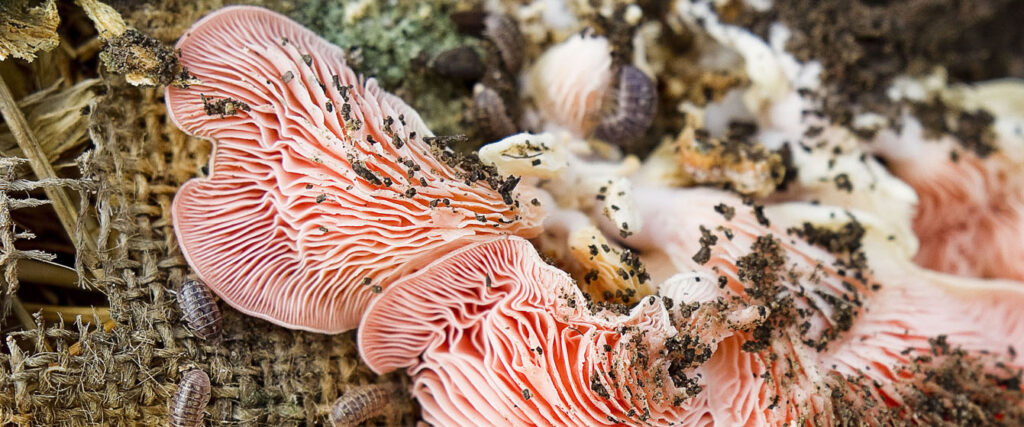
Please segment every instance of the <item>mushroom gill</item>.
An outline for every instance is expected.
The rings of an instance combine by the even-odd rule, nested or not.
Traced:
[[[590,304],[566,273],[544,263],[530,242],[514,237],[473,245],[450,255],[397,282],[370,305],[360,326],[359,347],[364,360],[378,374],[405,367],[414,379],[413,392],[422,408],[425,421],[434,425],[477,425],[484,423],[515,425],[590,425],[638,421],[663,422],[682,416],[673,403],[686,397],[688,390],[673,385],[666,374],[671,362],[659,355],[675,331],[660,298],[647,297],[628,313],[613,313]]]
[[[1024,234],[1024,164],[1015,162],[1007,153],[997,151],[984,157],[963,147],[948,136],[935,140],[927,140],[919,123],[908,119],[899,136],[891,131],[881,132],[874,146],[884,157],[893,173],[914,188],[920,198],[912,227],[920,240],[920,248],[915,258],[918,264],[930,269],[964,276],[1024,280],[1024,244],[1021,239]]]
[[[426,421],[435,425],[470,425],[487,421],[508,424],[738,425],[747,423],[780,425],[812,418],[827,426],[860,419],[880,424],[943,419],[946,400],[983,420],[1024,418],[1024,395],[1020,387],[1021,366],[1013,350],[1024,345],[1024,291],[1011,282],[971,281],[921,270],[899,255],[885,257],[885,240],[873,235],[876,224],[845,213],[796,204],[771,208],[790,228],[771,223],[762,206],[748,205],[729,193],[704,189],[676,190],[643,188],[637,193],[640,209],[652,227],[625,240],[654,261],[673,264],[659,271],[683,271],[663,281],[659,297],[646,297],[630,310],[588,301],[565,273],[543,263],[530,243],[514,237],[474,245],[454,253],[397,282],[369,307],[360,328],[359,351],[376,373],[407,367]],[[935,379],[958,367],[977,377],[972,394],[956,397],[962,387]],[[879,258],[869,264],[865,252]]]
[[[1024,292],[1016,282],[974,280],[942,275],[916,267],[872,227],[883,222],[843,211],[803,204],[783,205],[767,208],[747,203],[728,193],[705,189],[678,190],[639,188],[634,194],[647,228],[625,240],[628,245],[672,267],[647,265],[659,282],[658,271],[693,271],[711,280],[670,281],[658,291],[664,296],[691,294],[724,307],[723,312],[741,313],[753,306],[763,311],[763,318],[735,329],[703,366],[699,384],[714,394],[703,409],[711,419],[728,424],[757,420],[778,425],[812,417],[834,425],[850,400],[863,406],[858,414],[881,423],[902,423],[938,409],[908,400],[913,393],[931,393],[913,368],[919,361],[936,356],[936,342],[986,366],[985,375],[1006,367],[1002,383],[989,383],[986,393],[1009,389],[1015,399],[1005,402],[1012,408],[1024,404],[1020,390],[1021,364],[1014,351],[1024,343]]]
[[[343,51],[282,15],[257,7],[230,7],[219,10],[196,23],[178,42],[181,63],[198,82],[186,88],[168,87],[165,101],[174,121],[185,132],[212,140],[214,148],[210,177],[188,181],[174,197],[173,220],[182,253],[199,277],[229,304],[246,313],[289,327],[329,333],[353,329],[371,298],[401,276],[468,242],[510,234],[530,237],[540,232],[540,208],[520,201],[516,177],[501,178],[491,169],[456,156],[437,143],[417,113],[396,97],[381,90],[374,79],[359,79],[345,63]]]

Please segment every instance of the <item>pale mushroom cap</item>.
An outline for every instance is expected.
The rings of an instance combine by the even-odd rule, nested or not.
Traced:
[[[229,304],[246,313],[289,327],[331,333],[354,328],[371,297],[394,280],[452,249],[487,236],[514,234],[530,237],[540,231],[540,210],[529,203],[519,203],[518,192],[506,189],[503,195],[483,182],[467,183],[463,172],[437,159],[423,138],[431,135],[417,113],[396,97],[381,90],[372,78],[363,82],[345,64],[343,51],[282,15],[257,7],[228,7],[198,21],[178,43],[181,64],[202,82],[186,88],[167,88],[167,106],[175,123],[188,133],[213,140],[214,148],[210,177],[188,181],[174,197],[173,220],[182,253],[199,277]],[[204,104],[227,98],[245,104],[226,116],[204,112]]]
[[[533,98],[545,121],[569,130],[580,137],[590,132],[600,119],[602,104],[613,80],[612,60],[609,41],[605,38],[576,35],[547,50],[529,72],[525,90]]]

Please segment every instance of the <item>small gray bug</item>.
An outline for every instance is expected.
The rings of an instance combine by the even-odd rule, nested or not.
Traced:
[[[595,136],[606,141],[622,146],[630,143],[643,136],[653,120],[656,110],[656,89],[653,81],[644,73],[634,66],[626,65],[620,70],[618,84],[613,93],[610,103],[609,114],[605,116],[594,130]]]
[[[382,414],[386,407],[391,403],[392,397],[399,387],[391,382],[382,384],[372,384],[354,387],[347,391],[332,404],[330,414],[335,426],[355,426],[369,419]]]
[[[202,339],[208,339],[218,336],[222,331],[222,320],[221,313],[209,288],[204,284],[195,280],[184,280],[178,292],[178,301],[183,314],[183,319],[196,336]]]
[[[492,89],[482,84],[478,84],[474,87],[473,108],[472,114],[476,124],[484,135],[488,138],[502,138],[516,133],[517,129],[515,125],[509,116],[504,101],[498,93]]]
[[[468,81],[478,80],[484,73],[484,65],[480,58],[474,49],[468,46],[460,46],[441,52],[430,64],[431,68],[437,73],[443,76],[456,79]]]
[[[507,16],[500,14],[488,14],[484,19],[484,30],[483,34],[496,46],[502,60],[508,71],[514,73],[518,72],[522,65],[523,59],[525,42],[523,36],[515,22]]]
[[[203,370],[194,369],[184,373],[173,396],[169,402],[169,422],[172,427],[192,427],[201,425],[206,407],[211,397],[211,385],[209,377]]]

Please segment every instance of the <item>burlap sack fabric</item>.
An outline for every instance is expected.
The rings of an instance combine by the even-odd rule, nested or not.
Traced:
[[[205,341],[194,337],[182,320],[174,288],[191,273],[177,246],[169,212],[176,188],[202,171],[209,157],[210,143],[184,134],[168,121],[160,88],[137,88],[96,66],[96,41],[66,39],[76,26],[89,24],[71,4],[61,7],[66,49],[43,53],[33,63],[5,64],[0,74],[14,90],[17,103],[46,159],[36,159],[17,145],[10,125],[0,125],[0,264],[6,343],[0,355],[0,422],[29,425],[164,424],[167,418],[167,402],[183,372],[194,367],[208,372],[213,386],[206,422],[271,425],[324,424],[331,403],[348,385],[397,379],[376,377],[360,363],[352,333],[332,336],[288,330],[241,314],[223,304],[224,333],[220,339]],[[41,315],[32,316],[18,296],[36,284],[19,282],[19,269],[24,273],[28,260],[53,258],[46,250],[24,248],[23,242],[72,241],[79,286],[106,298],[110,313],[99,304],[76,319],[64,311],[62,321]],[[178,5],[173,2],[159,2],[126,17],[129,23],[168,44],[196,18],[219,4]],[[67,215],[77,219],[70,233],[54,228],[59,235],[32,229],[10,214],[20,209],[37,209],[45,216],[54,216],[45,206],[53,192],[62,192],[71,201]],[[46,161],[59,177],[39,177],[30,160]],[[394,415],[411,422],[414,413],[409,402],[397,402]]]

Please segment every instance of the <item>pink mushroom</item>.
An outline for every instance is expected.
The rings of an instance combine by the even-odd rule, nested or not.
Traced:
[[[921,246],[914,261],[925,267],[939,271],[966,276],[1024,280],[1024,167],[997,150],[984,158],[960,146],[948,136],[938,140],[925,140],[919,124],[907,125],[899,137],[890,132],[882,133],[875,145],[887,160],[893,173],[914,188],[918,194],[919,202],[913,225]]]
[[[580,35],[576,35],[549,49],[541,56],[528,74],[526,81],[526,91],[534,100],[545,122],[558,127],[562,127],[580,136],[590,133],[601,119],[601,110],[605,96],[615,77],[610,43],[606,38]]]
[[[588,303],[566,273],[543,263],[529,243],[515,237],[482,243],[455,252],[396,283],[369,306],[360,328],[359,347],[368,365],[378,373],[407,367],[426,421],[435,425],[476,425],[484,423],[519,425],[753,425],[801,423],[812,419],[826,426],[852,420],[884,424],[943,419],[943,401],[931,408],[923,399],[937,396],[965,400],[970,407],[980,397],[959,395],[931,378],[954,355],[980,369],[974,387],[998,397],[1012,413],[984,414],[1014,420],[1024,416],[1019,369],[1014,349],[1024,346],[1024,293],[1016,283],[954,280],[887,257],[878,247],[860,248],[862,228],[852,224],[841,238],[807,225],[791,235],[733,195],[715,190],[643,190],[639,192],[638,204],[650,227],[626,240],[662,272],[685,271],[661,284],[663,298],[647,297],[627,314]],[[869,249],[870,268],[859,254]]]
[[[359,347],[364,360],[378,374],[407,366],[414,379],[413,393],[422,407],[424,420],[434,425],[593,425],[640,419],[659,420],[678,418],[679,412],[671,403],[685,393],[666,380],[669,361],[657,356],[674,330],[659,298],[649,297],[628,315],[593,309],[566,273],[543,262],[531,244],[517,237],[477,244],[445,257],[395,284],[370,305],[359,330]]]
[[[415,270],[441,254],[470,242],[510,233],[530,237],[540,232],[540,208],[521,202],[514,178],[500,180],[483,169],[468,171],[441,160],[453,155],[424,141],[432,135],[417,113],[396,97],[381,90],[373,79],[361,80],[345,65],[344,52],[282,15],[257,7],[228,7],[199,20],[178,42],[181,63],[199,82],[187,88],[168,87],[165,99],[173,121],[187,133],[212,140],[215,145],[209,178],[189,180],[174,197],[173,220],[182,253],[197,275],[229,304],[243,312],[288,327],[331,333],[355,328],[368,301],[396,278]]]
[[[667,270],[698,271],[718,278],[721,298],[730,305],[764,307],[769,314],[762,328],[738,332],[721,343],[717,351],[705,365],[701,384],[712,394],[703,406],[692,408],[725,425],[741,424],[751,420],[779,424],[814,416],[826,417],[846,404],[828,394],[878,406],[874,415],[896,417],[897,425],[913,417],[917,407],[900,407],[909,391],[921,392],[911,368],[917,357],[930,356],[936,341],[964,350],[972,357],[1000,361],[1010,372],[1007,379],[1018,400],[1008,405],[1024,405],[1020,392],[1020,367],[1014,350],[1024,347],[1024,289],[1016,282],[971,280],[942,275],[920,269],[878,245],[865,248],[868,264],[862,264],[856,250],[839,255],[809,243],[798,235],[841,249],[853,240],[821,234],[819,229],[799,227],[790,233],[731,194],[709,189],[674,190],[642,188],[634,194],[645,223],[644,231],[626,240],[649,259],[669,264],[655,268],[656,261],[646,262],[653,276]],[[758,274],[772,273],[775,285],[766,289]],[[843,230],[848,234],[858,234],[858,224]]]

